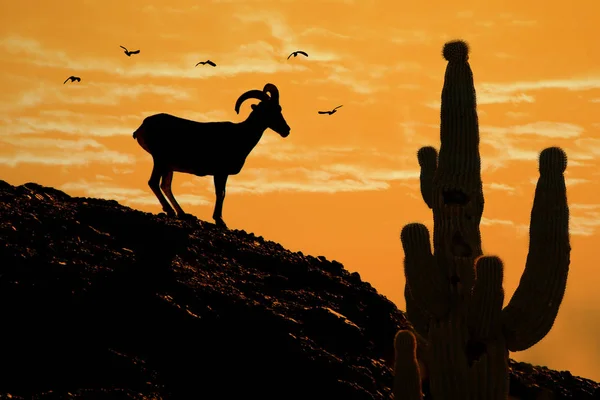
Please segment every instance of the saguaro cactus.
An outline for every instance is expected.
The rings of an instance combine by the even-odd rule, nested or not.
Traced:
[[[479,132],[473,76],[468,60],[469,46],[461,40],[444,44],[443,55],[448,62],[442,94],[439,157],[434,147],[422,147],[417,155],[421,170],[421,191],[423,199],[433,212],[434,228],[432,253],[429,231],[423,224],[410,223],[402,228],[401,239],[405,254],[404,267],[406,279],[405,294],[407,315],[415,331],[400,330],[395,339],[396,354],[394,394],[396,400],[422,400],[422,381],[427,380],[433,400],[504,400],[508,398],[509,388],[508,352],[525,350],[540,341],[550,330],[555,320],[565,291],[570,261],[568,221],[569,215],[564,174],[568,160],[563,150],[556,147],[546,148],[539,156],[539,175],[531,214],[529,252],[520,284],[507,306],[503,309],[503,263],[497,256],[482,256],[480,226],[484,206],[479,148]]]

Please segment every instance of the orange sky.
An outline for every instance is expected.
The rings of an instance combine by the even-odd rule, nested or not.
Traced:
[[[0,4],[0,178],[14,185],[32,181],[62,189],[71,195],[109,198],[138,209],[157,213],[162,210],[147,185],[152,160],[130,136],[148,114],[165,112],[197,120],[242,120],[250,113],[249,100],[237,116],[233,107],[238,96],[249,89],[261,89],[267,81],[278,85],[285,117],[293,130],[285,140],[268,129],[239,175],[229,178],[223,216],[230,228],[245,229],[297,251],[339,260],[404,309],[401,226],[417,220],[431,226],[432,217],[419,192],[416,150],[423,145],[439,146],[439,102],[446,63],[440,55],[444,41],[457,38],[468,40],[478,97],[484,186],[486,201],[482,231],[484,253],[501,255],[505,265],[506,303],[510,298],[523,271],[528,245],[527,231],[537,172],[536,154],[547,146],[563,146],[569,157],[567,183],[571,214],[571,273],[562,307],[552,332],[531,350],[510,354],[514,358],[600,380],[600,303],[598,261],[600,257],[600,187],[598,180],[600,161],[600,54],[598,50],[600,3],[593,0],[573,0],[566,8],[561,2],[511,0],[402,2],[389,0],[295,0],[117,1],[63,0],[59,8],[55,2],[24,0]],[[214,203],[212,179],[175,173],[173,191],[186,211],[210,222]],[[345,106],[332,116],[317,115],[317,111],[341,105]],[[289,53],[301,48],[310,56],[286,60]],[[142,50],[138,56],[126,57],[119,46]],[[82,82],[63,85],[63,81],[72,74],[82,77]],[[193,65],[209,58],[218,64],[217,68]]]

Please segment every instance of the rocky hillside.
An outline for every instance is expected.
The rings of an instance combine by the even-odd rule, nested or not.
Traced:
[[[394,333],[408,324],[402,312],[355,273],[348,273],[339,262],[288,251],[278,244],[243,231],[224,231],[205,221],[180,221],[133,210],[112,201],[71,197],[60,191],[30,183],[16,187],[0,180],[0,320],[3,338],[0,342],[0,398],[27,399],[287,399],[391,399],[393,348]],[[600,385],[591,381],[527,364],[512,363],[511,396],[520,399],[600,399]]]

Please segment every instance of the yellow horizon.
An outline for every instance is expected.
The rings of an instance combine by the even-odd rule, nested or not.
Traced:
[[[599,3],[579,0],[569,7],[535,0],[530,2],[491,0],[484,5],[471,0],[402,4],[390,1],[314,0],[214,0],[199,6],[191,0],[145,3],[137,0],[118,4],[68,0],[57,10],[52,3],[28,0],[1,6],[0,53],[2,92],[0,96],[0,178],[14,185],[32,181],[66,191],[70,195],[110,198],[143,211],[158,213],[161,207],[147,185],[153,161],[130,136],[146,116],[161,112],[201,121],[246,119],[252,102],[245,102],[238,116],[233,109],[239,94],[271,82],[279,88],[284,115],[292,130],[285,140],[268,129],[239,174],[229,178],[223,213],[229,227],[254,232],[291,250],[338,260],[404,310],[403,254],[399,238],[401,227],[413,221],[432,226],[432,215],[420,196],[416,152],[421,145],[439,147],[439,103],[446,63],[440,52],[445,41],[464,38],[471,46],[470,60],[477,92],[486,208],[481,228],[484,253],[498,255],[505,264],[505,305],[518,285],[527,254],[529,217],[537,175],[537,154],[546,147],[561,146],[570,158],[566,176],[571,218],[571,266],[566,294],[554,328],[538,345],[510,357],[600,381],[600,294],[595,287],[600,277],[592,260],[600,258],[600,187],[598,183],[600,148],[600,55],[597,51]],[[176,173],[172,189],[185,211],[210,222],[215,199],[211,179]],[[295,50],[305,50],[310,56],[286,58]],[[81,76],[81,82],[62,84],[69,75]],[[316,113],[343,104],[332,116]],[[194,66],[207,59],[214,61],[218,67]],[[120,45],[141,53],[125,56]]]

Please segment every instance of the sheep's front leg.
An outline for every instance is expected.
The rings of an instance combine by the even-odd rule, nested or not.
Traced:
[[[223,204],[226,192],[226,186],[228,175],[214,175],[214,181],[216,196],[216,200],[215,207],[213,215],[213,219],[215,220],[215,224],[220,227],[227,228],[225,223],[222,218],[222,214]]]
[[[151,189],[159,201],[161,205],[164,212],[170,217],[174,217],[176,214],[161,191],[160,186],[160,179],[164,174],[166,169],[154,162],[154,164],[150,179],[149,178],[148,184]]]

